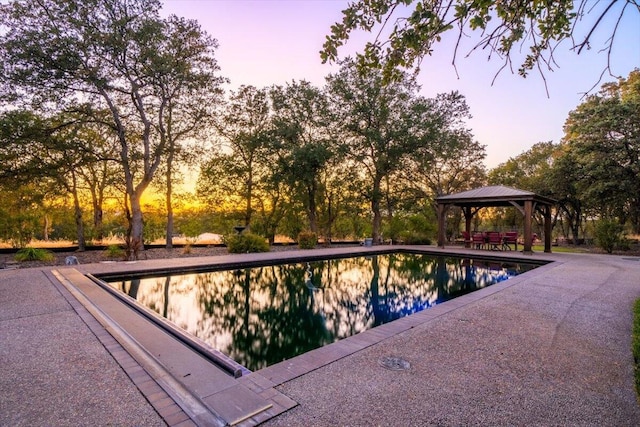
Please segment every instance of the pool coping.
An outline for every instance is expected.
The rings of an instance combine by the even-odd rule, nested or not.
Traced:
[[[168,273],[194,273],[257,267],[261,267],[285,263],[307,262],[331,259],[338,259],[364,255],[398,253],[419,253],[443,256],[467,257],[487,261],[501,261],[526,262],[532,264],[543,265],[553,261],[551,260],[540,259],[518,252],[477,251],[473,253],[450,250],[435,250],[431,247],[427,248],[416,246],[393,246],[377,247],[369,247],[333,248],[328,251],[324,249],[319,249],[308,251],[276,252],[245,254],[248,258],[242,260],[238,255],[229,257],[208,257],[181,259],[183,265],[177,266],[162,265],[151,267],[130,269],[136,262],[127,262],[121,263],[109,262],[101,264],[117,266],[109,271],[94,274],[99,280],[110,281],[120,279],[124,274],[128,278],[141,278],[158,276]],[[212,258],[216,258],[215,262],[202,263],[197,261],[202,259],[209,260]],[[495,254],[509,252],[509,256]],[[121,270],[116,267],[126,267]],[[231,258],[227,262],[226,258]]]
[[[219,416],[228,425],[250,426],[259,424],[296,406],[296,402],[276,390],[277,386],[339,360],[430,321],[466,305],[490,296],[530,278],[534,274],[555,266],[560,260],[534,258],[529,254],[514,253],[504,256],[485,251],[454,250],[436,250],[432,247],[410,246],[399,246],[379,247],[368,248],[361,247],[320,249],[313,251],[277,252],[262,254],[246,254],[225,259],[221,257],[211,257],[180,259],[179,271],[192,271],[210,268],[212,264],[218,269],[268,265],[285,262],[295,262],[392,252],[415,252],[443,256],[461,256],[486,260],[526,262],[544,264],[535,269],[503,281],[374,328],[251,373],[247,373],[236,379],[238,386],[244,391],[249,391],[269,403],[257,412],[254,407],[244,411],[241,406],[232,419],[226,418],[213,410],[214,417]],[[170,266],[174,262],[164,262],[153,265],[148,261],[139,263],[89,264],[73,270],[101,278],[117,274],[136,272],[142,275],[159,274],[165,271],[177,271]],[[138,367],[146,371],[183,411],[183,416],[164,419],[170,425],[178,425],[171,420],[179,420],[180,425],[187,420],[181,418],[187,417],[197,425],[209,425],[198,421],[197,410],[189,409],[162,381],[158,382],[158,374],[138,363]],[[226,406],[245,398],[235,390],[222,390],[217,397],[219,405]],[[131,353],[123,347],[114,350],[107,348],[119,362],[117,355],[120,350]],[[152,404],[152,397],[143,388],[139,387]],[[114,335],[114,330],[108,329],[109,334]]]
[[[541,273],[549,269],[554,268],[562,262],[551,262],[490,286],[479,289],[420,311],[348,337],[335,342],[261,369],[248,375],[260,375],[276,386],[334,362],[418,326],[429,322],[437,318],[467,305],[491,296],[531,278],[533,272]]]

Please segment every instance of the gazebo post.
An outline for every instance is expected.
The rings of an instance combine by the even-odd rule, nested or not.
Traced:
[[[475,213],[472,212],[472,207],[463,207],[462,209],[464,214],[465,220],[465,230],[468,236],[471,236],[471,225],[472,219]],[[465,248],[471,248],[471,243],[469,239],[465,239]]]
[[[446,238],[445,233],[446,224],[445,221],[446,212],[448,205],[441,203],[437,204],[438,228],[437,246],[441,248],[444,248]]]
[[[525,200],[524,203],[524,247],[523,252],[526,254],[532,254],[532,221],[533,205],[533,201],[529,200]]]
[[[544,252],[547,253],[551,253],[551,231],[552,227],[551,220],[551,206],[545,206],[544,213],[544,233],[545,237]]]

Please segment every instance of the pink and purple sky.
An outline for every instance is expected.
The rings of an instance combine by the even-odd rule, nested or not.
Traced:
[[[478,141],[487,146],[486,166],[490,169],[527,150],[535,143],[545,141],[559,142],[563,135],[563,125],[569,112],[582,102],[584,93],[594,86],[615,79],[608,74],[597,84],[607,60],[606,53],[600,51],[613,25],[611,18],[595,35],[593,48],[578,55],[570,51],[570,43],[565,41],[555,55],[558,68],[545,74],[549,96],[542,78],[534,70],[526,79],[505,70],[491,83],[502,64],[499,58],[487,59],[487,51],[478,51],[465,59],[466,51],[462,50],[456,62],[458,74],[451,64],[453,53],[453,35],[435,47],[434,55],[424,59],[418,79],[424,96],[431,97],[439,93],[456,90],[465,95],[473,117],[468,123]],[[341,11],[347,7],[347,0],[164,0],[164,14],[174,14],[199,21],[202,27],[220,43],[216,55],[222,75],[230,79],[230,90],[244,84],[262,87],[303,79],[322,87],[326,75],[337,70],[336,65],[321,64],[319,52],[332,24],[341,19]],[[625,77],[635,68],[640,66],[640,13],[629,8],[619,29],[611,60],[613,74]],[[342,57],[354,53],[375,36],[365,33],[355,33],[339,53]],[[584,32],[596,17],[594,13],[580,23],[580,27]],[[597,10],[605,5],[592,1]],[[520,62],[513,64],[516,71]]]

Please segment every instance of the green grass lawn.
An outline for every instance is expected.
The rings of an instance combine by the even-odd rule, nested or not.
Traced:
[[[590,251],[586,247],[566,246],[552,246],[551,251],[561,253],[559,252],[572,253],[589,253]],[[544,245],[540,244],[535,244],[537,245],[532,245],[532,250],[535,252],[544,252]]]

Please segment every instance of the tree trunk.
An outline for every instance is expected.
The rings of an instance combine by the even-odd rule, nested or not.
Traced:
[[[72,190],[74,202],[74,217],[76,225],[78,245],[78,251],[86,251],[86,246],[82,214],[82,210],[79,199],[77,188],[77,183],[75,173],[71,172],[73,186]]]
[[[93,209],[93,222],[95,237],[98,240],[104,240],[103,219],[103,213],[102,202],[103,196],[98,193],[105,190],[98,190],[93,185],[91,188],[92,205]]]
[[[371,202],[371,206],[373,214],[372,233],[373,242],[378,242],[380,235],[382,221],[381,208],[381,198],[380,183],[381,179],[377,178],[374,183],[373,192]]]
[[[317,213],[317,209],[315,197],[316,194],[315,183],[313,183],[307,186],[307,195],[308,199],[307,204],[307,212],[309,223],[309,229],[318,236]]]
[[[74,209],[75,213],[74,216],[77,229],[78,249],[80,251],[86,251],[86,245],[84,232],[84,228],[82,216],[82,212],[81,208],[79,204],[75,199],[77,198],[74,195]]]
[[[333,216],[333,193],[329,192],[327,203],[327,218],[323,233],[324,235],[325,244],[330,244],[332,239],[332,226],[335,220]]]
[[[174,229],[174,222],[172,204],[172,168],[173,150],[170,150],[167,161],[167,165],[166,182],[167,187],[166,194],[167,223],[166,226],[166,249],[169,250],[173,248],[172,240]]]
[[[579,234],[581,222],[581,217],[580,213],[576,210],[575,209],[575,214],[571,225],[572,231],[572,237],[574,245],[580,244],[579,243]]]
[[[94,214],[93,219],[95,234],[96,239],[100,241],[104,239],[103,216],[103,211],[101,205],[94,205]]]
[[[45,214],[44,217],[43,236],[43,240],[48,241],[49,239],[49,237],[48,232],[50,227],[50,223],[49,216]]]
[[[172,241],[174,230],[174,217],[173,213],[172,204],[171,194],[169,190],[167,192],[167,198],[166,203],[167,213],[166,236],[166,246],[165,244],[166,249],[172,249],[173,245]]]
[[[391,199],[390,190],[389,178],[387,175],[385,178],[386,189],[385,187],[385,199],[388,218],[390,221],[393,217],[393,212],[394,208],[393,208]]]
[[[140,202],[141,194],[138,192],[134,192],[134,194],[128,195],[130,202],[130,218],[129,231],[127,239],[127,257],[130,261],[137,260],[140,251],[144,250],[143,239],[143,215]]]
[[[251,166],[249,166],[249,175],[247,185],[247,195],[246,199],[244,224],[247,229],[251,228],[250,227],[252,212],[252,202],[253,180],[253,176]]]

